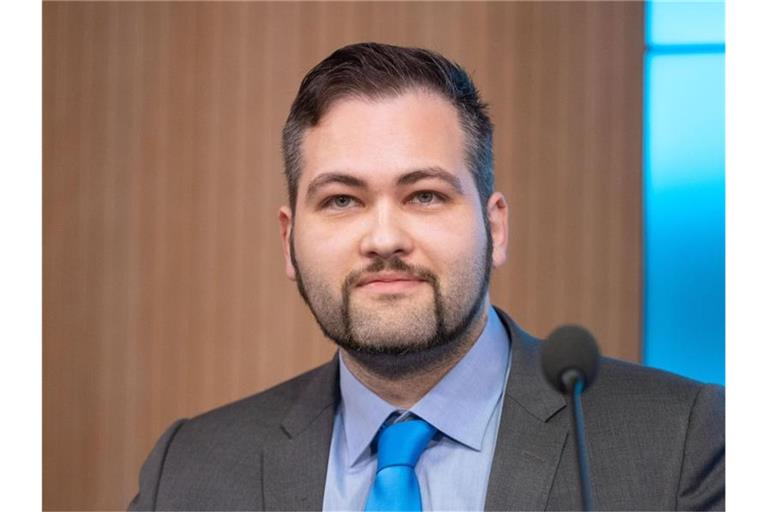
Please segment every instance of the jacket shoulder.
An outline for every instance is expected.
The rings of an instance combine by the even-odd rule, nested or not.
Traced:
[[[185,421],[174,438],[174,445],[192,444],[199,450],[202,446],[215,445],[219,450],[225,446],[239,447],[246,438],[249,444],[261,444],[268,443],[276,437],[282,438],[286,435],[281,428],[281,424],[293,406],[313,393],[326,394],[332,390],[323,390],[315,389],[319,382],[334,382],[337,369],[337,360],[329,362],[258,393],[216,408]]]
[[[233,427],[240,423],[247,424],[249,428],[272,428],[278,426],[292,405],[296,403],[299,398],[306,393],[311,384],[324,374],[335,371],[336,360],[308,371],[265,390],[249,396],[213,409],[188,420],[186,426],[199,426],[199,428],[213,428],[217,430],[227,426]]]
[[[611,396],[621,399],[643,399],[655,401],[684,404],[689,408],[702,397],[715,399],[720,396],[724,401],[724,386],[703,383],[686,377],[663,370],[644,366],[634,363],[606,357],[602,357],[594,387],[597,393],[604,394],[609,391]]]
[[[703,383],[665,371],[604,357],[594,387],[586,391],[583,398],[586,422],[594,455],[592,469],[594,482],[604,482],[596,492],[601,502],[610,503],[612,508],[630,508],[641,503],[645,509],[660,504],[669,509],[700,510],[722,509],[724,505],[725,441],[725,392],[722,386]],[[607,485],[615,481],[616,475],[621,475],[620,485]]]
[[[252,509],[261,507],[260,488],[253,484],[261,481],[262,452],[265,446],[283,441],[290,435],[283,426],[296,408],[308,403],[330,401],[335,393],[338,363],[335,359],[330,362],[259,393],[219,407],[194,417],[177,421],[162,435],[142,467],[140,478],[139,493],[130,505],[130,510],[179,509]]]

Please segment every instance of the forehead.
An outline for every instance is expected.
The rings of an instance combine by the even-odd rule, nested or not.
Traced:
[[[319,174],[327,172],[342,172],[358,176],[370,181],[391,181],[400,174],[414,168],[440,167],[462,179],[470,177],[466,168],[464,144],[465,140],[458,113],[455,107],[438,94],[420,90],[416,90],[384,99],[349,98],[336,101],[317,125],[306,131],[302,146],[303,169],[299,185],[300,189]]]

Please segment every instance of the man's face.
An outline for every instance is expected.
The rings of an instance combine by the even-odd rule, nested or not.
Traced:
[[[282,207],[280,216],[288,277],[297,280],[300,291],[327,336],[347,350],[371,354],[403,354],[449,343],[463,333],[484,307],[491,264],[504,262],[506,246],[506,207],[499,193],[491,197],[487,229],[484,219],[484,208],[465,160],[464,136],[456,109],[442,97],[421,90],[386,99],[343,99],[334,104],[316,127],[307,130],[302,147],[302,170],[294,213]],[[493,224],[503,212],[503,226]]]

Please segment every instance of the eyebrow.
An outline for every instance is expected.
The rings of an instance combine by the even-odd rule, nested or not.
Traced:
[[[397,186],[402,186],[411,185],[425,179],[437,179],[445,182],[459,194],[463,194],[463,189],[460,180],[454,175],[440,167],[432,167],[416,169],[400,176],[396,182]],[[349,174],[338,172],[329,172],[321,174],[313,179],[308,186],[306,197],[309,201],[318,193],[321,188],[331,184],[340,184],[355,188],[363,189],[367,187],[367,182]]]
[[[429,168],[418,169],[407,173],[400,177],[397,182],[397,186],[410,185],[425,179],[438,179],[444,181],[453,188],[456,193],[463,194],[463,189],[460,180],[454,175],[445,170],[440,167],[427,167]]]
[[[307,193],[307,200],[311,199],[322,187],[330,184],[337,183],[356,188],[366,188],[366,182],[349,174],[332,172],[328,173],[323,173],[312,180],[308,186]]]

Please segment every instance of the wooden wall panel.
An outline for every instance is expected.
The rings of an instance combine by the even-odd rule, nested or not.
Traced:
[[[170,422],[257,391],[325,361],[333,351],[283,272],[275,212],[284,201],[279,133],[302,75],[314,64],[340,45],[367,40],[428,47],[445,53],[470,69],[491,107],[496,127],[497,186],[510,198],[512,240],[508,265],[494,275],[493,298],[533,333],[543,335],[560,322],[577,321],[593,329],[607,354],[634,360],[639,356],[641,316],[641,156],[643,17],[642,3],[429,3],[329,2],[315,3],[44,3],[43,239],[44,261],[44,509],[122,509],[136,491],[138,468],[154,442]]]

